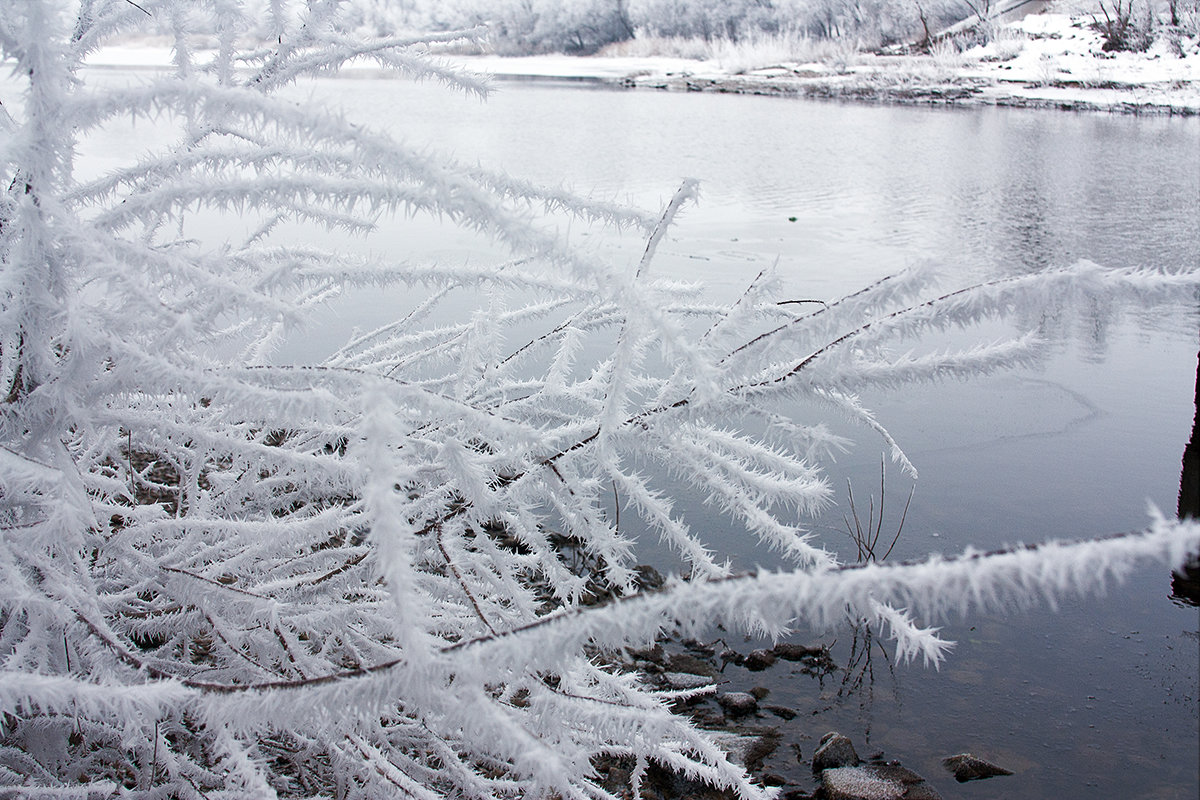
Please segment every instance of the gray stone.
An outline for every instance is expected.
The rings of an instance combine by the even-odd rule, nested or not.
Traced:
[[[878,778],[899,782],[905,787],[904,800],[941,800],[940,796],[933,787],[926,783],[923,777],[895,762],[883,764],[871,764],[864,768]]]
[[[743,692],[728,692],[718,696],[717,701],[730,715],[741,716],[755,712],[758,706],[758,702],[753,695]]]
[[[822,795],[829,800],[904,800],[905,788],[901,782],[878,777],[866,768],[854,766],[827,768],[821,774],[821,785]]]
[[[715,647],[691,638],[682,640],[683,646],[692,652],[702,657],[713,658],[716,652]]]
[[[765,710],[785,720],[789,720],[794,719],[797,715],[797,711],[784,706],[773,705],[765,707]]]
[[[725,714],[718,710],[701,706],[692,709],[690,716],[693,722],[703,728],[716,730],[724,727],[727,723]]]
[[[943,766],[954,775],[958,782],[983,779],[1003,775],[1013,775],[1010,771],[967,753],[950,756],[942,760]]]
[[[859,764],[860,760],[850,739],[836,732],[829,732],[822,737],[818,749],[814,752],[812,767],[814,774],[819,774],[824,770],[843,767],[854,767]]]
[[[666,581],[664,577],[660,572],[650,565],[643,564],[633,567],[636,574],[635,581],[638,588],[643,591],[655,591],[662,588]]]
[[[714,679],[708,676],[694,674],[683,672],[667,672],[662,675],[664,680],[671,689],[682,690],[700,688],[714,684]]]
[[[826,769],[821,774],[821,796],[829,800],[941,800],[940,795],[917,774],[897,764],[869,764],[863,766]]]
[[[897,762],[890,763],[878,763],[868,765],[867,769],[878,777],[889,780],[894,780],[906,785],[918,784],[924,781],[921,776]]]
[[[730,663],[741,665],[744,661],[744,657],[739,653],[729,648],[724,648],[718,655],[723,665]]]

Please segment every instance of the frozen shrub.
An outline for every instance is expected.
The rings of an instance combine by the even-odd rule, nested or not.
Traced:
[[[603,757],[630,759],[634,787],[651,762],[752,799],[769,796],[703,732],[668,710],[672,696],[606,666],[605,652],[650,642],[667,627],[693,633],[716,621],[761,634],[861,617],[891,636],[899,658],[938,664],[951,646],[921,619],[1098,589],[1145,557],[1175,562],[1200,544],[1200,527],[1160,520],[1126,537],[900,565],[842,566],[800,523],[830,497],[819,464],[842,443],[817,421],[784,417],[784,401],[805,397],[862,423],[911,471],[903,452],[857,398],[859,389],[975,375],[1036,359],[1042,346],[1035,332],[960,350],[923,353],[910,347],[924,332],[957,329],[1019,309],[1031,319],[1110,299],[1153,305],[1197,288],[1198,275],[1076,266],[942,291],[919,269],[882,279],[844,298],[801,310],[780,304],[773,276],[763,273],[727,305],[654,274],[654,252],[696,187],[688,181],[660,215],[579,199],[411,148],[366,122],[279,95],[281,89],[355,59],[482,94],[486,88],[428,58],[429,48],[477,38],[477,31],[420,38],[369,35],[357,3],[269,0],[266,10],[231,0],[20,0],[0,13],[0,52],[11,69],[0,114],[0,737],[0,788],[18,797],[607,798],[593,767]],[[382,287],[410,301],[390,323],[356,334],[321,364],[275,363],[274,344],[311,324],[314,307],[345,289]],[[417,249],[362,256],[322,231],[371,237],[377,224],[405,214],[432,214],[492,237],[507,255],[488,265],[450,263]],[[128,84],[103,80],[82,67],[88,53],[152,24],[172,32],[174,67]],[[107,125],[150,117],[172,130],[164,145],[132,144],[120,165],[96,176],[76,169],[75,153]],[[645,239],[641,258],[619,265],[571,247],[540,223],[544,213],[631,230]],[[787,572],[735,576],[705,535],[714,510],[787,559]],[[624,507],[675,552],[689,575],[639,593],[638,544],[613,518],[614,486]],[[711,499],[698,524],[673,501],[670,477],[699,488]],[[192,226],[200,214],[230,239],[208,242]],[[215,36],[216,50],[196,52],[190,35],[199,28]],[[262,45],[243,46],[240,35],[258,23],[270,32]]]

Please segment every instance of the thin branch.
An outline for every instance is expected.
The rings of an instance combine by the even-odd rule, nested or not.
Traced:
[[[232,592],[270,602],[271,598],[218,581],[180,568],[165,566],[161,566],[162,571],[178,574],[189,577],[195,580]]]
[[[443,540],[444,525],[439,523],[434,527],[436,544],[446,563],[453,573],[457,581],[469,600],[476,614],[483,624],[494,636],[497,632],[483,612],[479,603],[447,549]]]
[[[669,229],[682,206],[687,200],[697,198],[698,182],[694,179],[685,179],[668,204],[664,209],[660,218],[648,240],[642,257],[639,262],[634,276],[635,280],[644,276],[647,272],[661,240]]]

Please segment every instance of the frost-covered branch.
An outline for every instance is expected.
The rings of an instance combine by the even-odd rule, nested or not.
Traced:
[[[426,57],[456,36],[364,35],[353,2],[138,0],[26,0],[0,13],[0,50],[22,95],[0,112],[0,759],[0,789],[32,795],[221,796],[606,797],[593,768],[605,756],[661,765],[751,798],[766,796],[704,733],[668,710],[672,698],[606,666],[606,651],[650,640],[668,624],[690,629],[716,621],[771,633],[855,615],[890,629],[901,657],[940,661],[946,646],[926,624],[949,609],[986,608],[1095,587],[1136,556],[1175,559],[1196,541],[1193,527],[1158,522],[1150,532],[1122,539],[893,567],[843,568],[804,522],[830,499],[821,462],[846,444],[820,421],[790,419],[784,401],[804,397],[877,433],[902,461],[899,445],[856,396],[858,389],[973,376],[1038,358],[1042,331],[1016,331],[1009,340],[924,353],[924,333],[1101,302],[1153,305],[1200,284],[1200,275],[1107,270],[1088,264],[950,290],[920,269],[885,278],[844,298],[792,304],[768,270],[729,304],[654,274],[649,261],[694,184],[657,212],[586,200],[428,153],[338,111],[281,98],[278,89],[362,57],[403,76],[431,76],[470,92],[482,87]],[[353,290],[387,291],[397,302],[395,318],[352,336],[323,364],[279,364],[277,343],[304,333],[319,305]],[[410,213],[439,216],[496,241],[495,263],[457,263],[431,252],[374,249],[376,229]],[[108,85],[81,67],[88,52],[152,24],[175,41],[174,70],[128,86]],[[75,154],[105,127],[151,117],[170,134],[104,175],[80,178]],[[784,556],[796,571],[735,577],[709,530],[715,513]],[[685,575],[660,593],[638,592],[639,526],[674,552]],[[627,261],[572,247],[543,214],[606,227],[632,241]],[[708,504],[691,510],[673,495],[677,482],[702,488]],[[243,33],[266,25],[271,39],[243,46]],[[197,49],[192,32],[210,34],[214,49]],[[368,242],[353,253],[345,236]]]

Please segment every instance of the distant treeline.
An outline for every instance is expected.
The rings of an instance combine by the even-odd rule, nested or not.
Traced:
[[[921,30],[921,17],[938,26],[964,17],[971,12],[962,0],[452,0],[448,4],[414,0],[397,4],[386,0],[362,0],[378,9],[435,6],[428,22],[452,25],[481,22],[491,25],[496,48],[535,52],[591,52],[613,43],[644,36],[740,40],[764,33],[804,34],[816,38],[854,37],[873,44],[899,40]]]
[[[925,27],[935,30],[970,14],[973,5],[965,0],[350,0],[364,27],[372,33],[398,29],[443,30],[485,24],[490,28],[493,48],[505,54],[555,52],[590,54],[608,45],[640,37],[677,37],[710,41],[720,39],[737,41],[765,34],[803,35],[818,39],[852,38],[867,46],[894,42],[921,35]],[[270,0],[260,0],[266,9]]]

